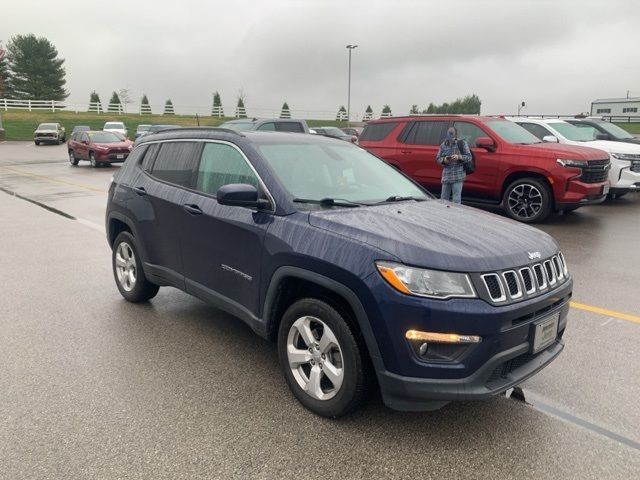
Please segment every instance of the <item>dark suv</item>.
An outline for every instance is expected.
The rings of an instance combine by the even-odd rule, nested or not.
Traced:
[[[359,405],[368,387],[378,384],[386,405],[401,410],[433,410],[453,400],[482,399],[502,392],[537,373],[561,352],[573,282],[556,242],[544,232],[486,212],[437,200],[403,174],[355,145],[323,136],[188,128],[142,137],[109,188],[106,224],[116,285],[124,298],[135,303],[155,297],[160,286],[175,286],[242,319],[259,335],[277,342],[277,350],[287,383],[302,405],[323,416],[341,416]]]

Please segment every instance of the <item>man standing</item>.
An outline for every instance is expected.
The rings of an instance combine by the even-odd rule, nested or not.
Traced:
[[[447,137],[442,143],[436,156],[436,160],[443,168],[441,180],[442,186],[441,199],[457,203],[461,203],[461,194],[464,180],[466,176],[464,165],[472,161],[472,156],[468,145],[466,141],[457,139],[457,131],[454,127],[450,127],[447,132]]]

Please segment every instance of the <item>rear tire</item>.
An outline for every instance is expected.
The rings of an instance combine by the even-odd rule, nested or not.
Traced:
[[[313,298],[305,298],[294,303],[286,311],[279,326],[277,350],[285,378],[293,394],[304,407],[321,416],[335,418],[345,415],[356,409],[365,396],[367,381],[366,369],[368,364],[363,356],[365,351],[358,343],[345,318],[327,303]]]
[[[145,275],[135,239],[131,233],[125,231],[120,233],[116,238],[112,246],[112,268],[117,287],[121,294],[127,301],[135,303],[143,302],[147,301],[156,296],[159,290],[159,286],[150,282]]]
[[[553,201],[552,193],[548,185],[543,181],[536,178],[522,178],[514,181],[505,189],[502,202],[502,206],[507,215],[513,219],[525,223],[536,223],[545,220],[551,212]]]

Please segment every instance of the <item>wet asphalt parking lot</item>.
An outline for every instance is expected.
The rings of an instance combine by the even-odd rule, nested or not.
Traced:
[[[564,351],[554,363],[523,385],[526,402],[501,396],[482,402],[453,403],[438,411],[412,414],[390,411],[375,394],[357,413],[340,420],[322,419],[305,410],[292,397],[280,372],[274,346],[258,337],[239,321],[175,289],[165,288],[147,305],[131,305],[121,298],[113,281],[103,219],[109,179],[118,167],[93,169],[85,162],[74,168],[67,163],[65,145],[36,147],[27,142],[0,142],[0,478],[325,478],[640,478],[640,194],[554,217],[539,227],[558,239],[576,283]]]

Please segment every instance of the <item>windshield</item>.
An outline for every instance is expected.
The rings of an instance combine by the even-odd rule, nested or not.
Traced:
[[[485,124],[490,128],[505,141],[512,144],[536,144],[541,142],[538,138],[516,123],[506,120],[488,120]]]
[[[554,129],[566,138],[572,141],[591,141],[595,140],[593,132],[586,129],[582,129],[571,124],[564,122],[556,122],[548,124],[550,127]]]
[[[40,124],[38,127],[38,130],[57,130],[57,124],[45,123],[44,124]]]
[[[123,138],[120,136],[111,132],[97,132],[89,134],[92,143],[115,143],[123,141]]]
[[[254,127],[254,122],[248,121],[246,122],[227,122],[220,125],[218,126],[221,128],[226,128],[238,131],[250,130]]]
[[[104,128],[105,129],[124,129],[124,123],[112,122],[110,123],[105,123]]]
[[[373,203],[386,200],[390,197],[413,197],[417,199],[428,199],[427,195],[419,187],[399,173],[391,166],[360,148],[348,143],[313,142],[288,144],[284,143],[261,143],[257,140],[257,147],[285,189],[293,196],[299,199],[319,200],[328,198],[359,203]]]
[[[616,138],[623,139],[628,139],[635,138],[631,134],[622,128],[616,125],[606,122],[597,124],[601,127],[608,133],[612,136]]]
[[[150,125],[138,125],[137,130],[139,132],[148,131],[150,127]]]

